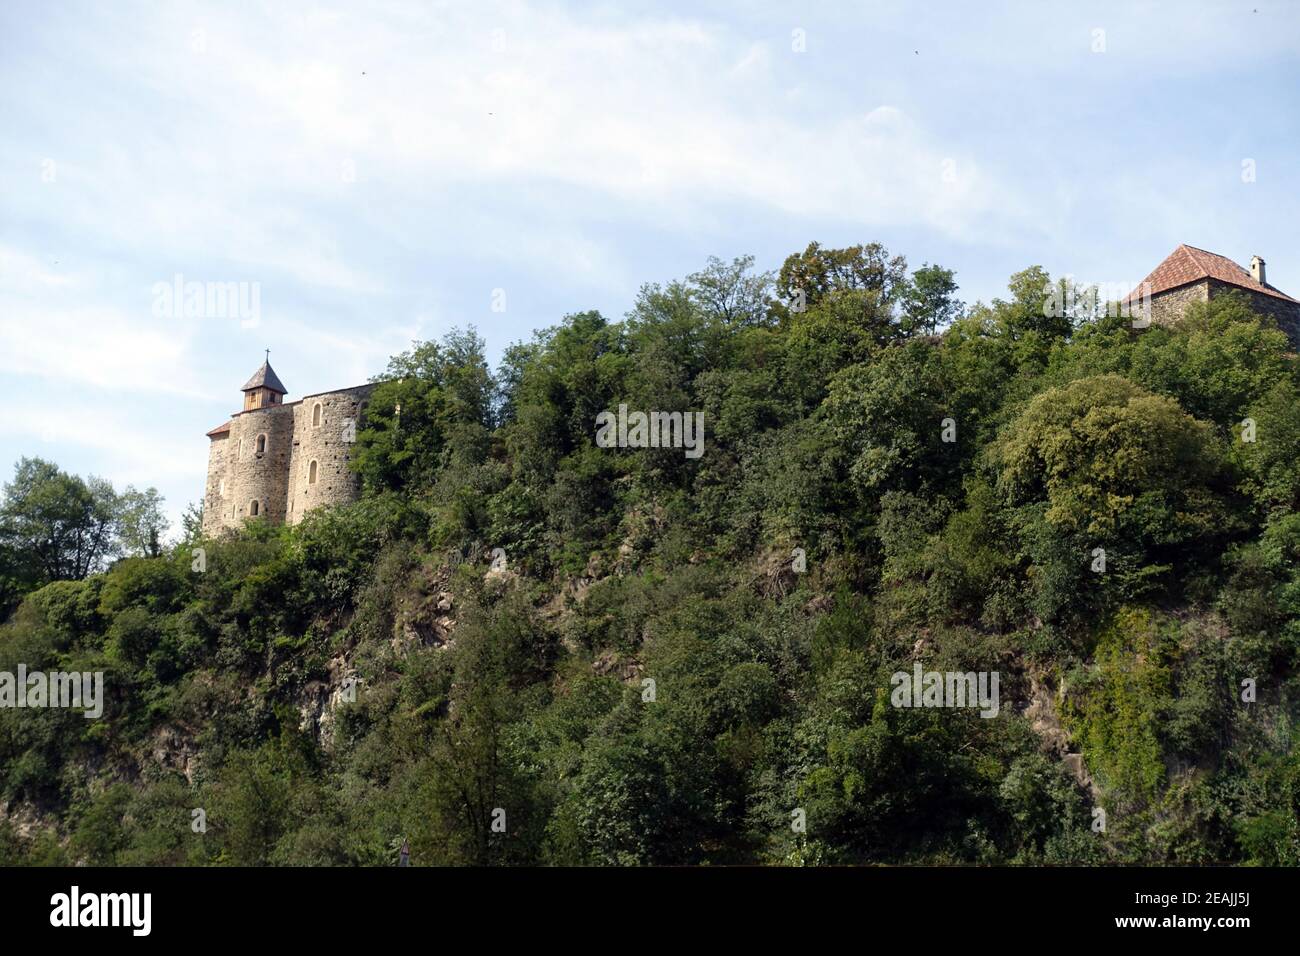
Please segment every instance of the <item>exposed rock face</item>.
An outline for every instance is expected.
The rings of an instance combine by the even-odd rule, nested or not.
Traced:
[[[1064,695],[1064,686],[1054,693],[1049,684],[1038,675],[1030,673],[1031,695],[1025,715],[1034,731],[1042,740],[1044,750],[1058,758],[1072,775],[1078,785],[1089,793],[1094,804],[1100,804],[1102,793],[1088,771],[1082,753],[1072,752],[1069,735],[1062,726],[1057,714],[1056,701]]]
[[[776,549],[766,553],[759,559],[758,568],[759,573],[758,590],[765,597],[783,597],[797,587],[799,576],[794,567],[794,558],[789,549]]]
[[[1088,772],[1081,753],[1066,753],[1061,756],[1061,761],[1072,774],[1079,786],[1090,791],[1093,797],[1094,803],[1098,800],[1100,793]]]
[[[617,550],[617,557],[611,570],[613,574],[620,576],[634,571],[641,559],[653,544],[667,521],[664,507],[656,504],[631,510],[624,516],[622,527],[624,536]]]
[[[811,615],[826,613],[833,609],[834,605],[834,600],[833,596],[826,594],[817,594],[808,600],[803,609],[806,614]]]
[[[1069,737],[1060,723],[1054,704],[1054,693],[1047,683],[1037,675],[1030,673],[1031,695],[1025,715],[1030,722],[1031,727],[1043,742],[1045,749],[1057,756],[1066,753],[1069,748]]]
[[[604,651],[592,662],[592,670],[599,676],[613,675],[624,683],[633,684],[638,682],[644,669],[643,665],[634,658],[623,658],[614,651]]]
[[[53,829],[55,824],[51,821],[45,819],[30,805],[26,803],[18,803],[8,804],[0,802],[0,822],[9,822],[19,838],[25,840],[33,838],[42,831]]]
[[[199,751],[192,737],[175,727],[163,726],[153,732],[149,746],[149,754],[154,764],[165,769],[174,770],[183,774],[189,784],[193,784],[195,774],[200,765]]]
[[[365,692],[365,679],[358,674],[349,652],[330,659],[327,666],[329,677],[325,680],[315,680],[306,684],[299,693],[297,699],[301,730],[314,736],[325,750],[332,749],[335,739],[335,721],[340,708],[353,705]],[[432,594],[412,597],[399,612],[389,644],[395,657],[403,657],[416,647],[446,648],[450,646],[456,622],[450,613],[456,601],[451,591],[438,590]]]
[[[515,571],[511,570],[507,567],[501,568],[495,567],[491,567],[485,574],[483,579],[485,583],[492,584],[505,585],[518,580],[519,576]]]
[[[428,646],[441,648],[449,646],[456,622],[452,614],[456,598],[447,588],[452,572],[444,567],[424,574],[416,587],[404,596],[399,605],[390,646],[397,656],[403,656],[415,647]]]
[[[313,735],[324,750],[332,749],[334,741],[334,723],[339,708],[353,704],[364,691],[364,680],[358,676],[349,658],[341,655],[330,660],[327,666],[329,676],[327,680],[315,680],[306,684],[298,694],[297,701],[300,718],[300,730]]]
[[[333,696],[329,683],[322,681],[311,681],[301,690],[298,697],[298,708],[301,719],[299,729],[305,733],[310,734],[318,740],[323,748],[328,749],[333,739],[333,716],[330,705]]]

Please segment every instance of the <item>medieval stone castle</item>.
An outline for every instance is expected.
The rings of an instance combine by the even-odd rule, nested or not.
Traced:
[[[204,503],[203,532],[209,535],[241,527],[249,518],[296,525],[311,508],[354,501],[359,493],[359,479],[350,469],[350,454],[373,384],[314,394],[292,403],[282,403],[287,391],[269,364],[269,357],[243,387],[244,406],[231,420],[207,433],[211,441]],[[1149,296],[1152,323],[1167,324],[1178,321],[1192,302],[1207,301],[1229,290],[1244,292],[1253,310],[1271,316],[1300,349],[1300,302],[1267,283],[1264,260],[1255,255],[1248,270],[1224,256],[1181,244],[1124,300],[1134,305]]]
[[[360,482],[350,468],[349,457],[373,384],[310,395],[290,404],[282,402],[287,391],[269,364],[269,357],[243,387],[244,407],[227,422],[208,432],[210,443],[203,516],[203,533],[210,536],[242,526],[247,519],[261,519],[274,524],[297,524],[311,508],[356,500]]]

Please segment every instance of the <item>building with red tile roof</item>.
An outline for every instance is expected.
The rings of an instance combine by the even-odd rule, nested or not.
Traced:
[[[1300,344],[1300,302],[1268,283],[1264,260],[1258,255],[1252,257],[1249,270],[1224,256],[1182,243],[1122,301],[1136,312],[1141,306],[1143,298],[1149,296],[1152,323],[1170,324],[1181,319],[1191,302],[1206,302],[1229,291],[1243,293],[1255,311],[1274,319],[1280,328],[1288,334],[1293,344]]]

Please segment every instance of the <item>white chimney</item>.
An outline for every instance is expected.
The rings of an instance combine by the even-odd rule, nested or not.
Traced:
[[[1252,277],[1261,284],[1266,284],[1265,271],[1265,262],[1260,256],[1254,255],[1251,260],[1250,271]]]

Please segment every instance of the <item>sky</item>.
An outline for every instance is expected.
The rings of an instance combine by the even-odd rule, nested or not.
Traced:
[[[715,257],[750,255],[766,270],[814,240],[833,247],[877,240],[910,262],[952,268],[968,304],[1003,295],[1008,275],[1035,263],[1084,283],[1135,284],[1182,242],[1246,262],[1261,254],[1273,285],[1300,296],[1300,2],[1067,3],[615,3],[129,3],[2,0],[0,17],[0,479],[24,456],[42,456],[73,472],[160,490],[174,519],[203,493],[209,431],[240,407],[240,390],[267,350],[292,399],[367,381],[410,344],[473,324],[496,360],[506,346],[585,309],[621,319],[643,284],[684,278]]]

